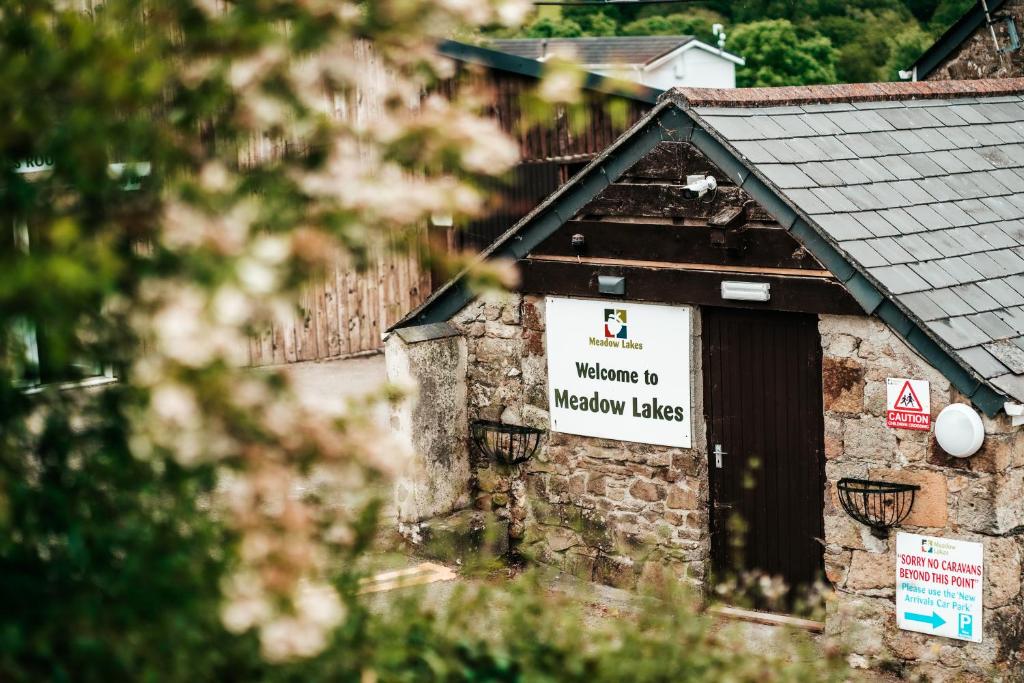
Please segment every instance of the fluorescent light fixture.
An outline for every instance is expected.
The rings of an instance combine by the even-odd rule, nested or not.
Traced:
[[[770,283],[757,282],[722,281],[721,286],[721,298],[731,300],[752,301],[767,302],[770,298]]]
[[[437,227],[453,227],[454,223],[453,216],[450,214],[431,214],[431,224]]]

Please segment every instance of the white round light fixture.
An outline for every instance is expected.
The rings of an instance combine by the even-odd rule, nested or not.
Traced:
[[[981,419],[975,411],[965,404],[955,403],[948,406],[941,411],[935,421],[935,437],[940,447],[951,456],[963,458],[975,454],[980,448],[984,438],[984,426]]]

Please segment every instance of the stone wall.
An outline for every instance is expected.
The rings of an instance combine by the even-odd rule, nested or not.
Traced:
[[[466,389],[467,357],[465,340],[459,335],[421,339],[409,344],[398,333],[390,335],[386,343],[386,367],[388,380],[396,385],[413,389],[414,393],[395,407],[391,416],[391,428],[405,443],[412,455],[395,484],[395,504],[399,522],[417,522],[465,508],[469,503],[471,474],[469,461],[466,407]]]
[[[952,54],[929,75],[926,80],[974,79],[985,78],[1003,78],[1024,76],[1024,50],[1020,49],[1011,53],[998,53],[995,48],[989,27],[982,25]],[[1013,16],[1018,31],[1024,40],[1024,0],[1010,0],[995,14],[999,15],[1008,14]],[[1009,45],[1005,29],[1000,23],[996,28],[1000,47]]]
[[[1004,418],[985,420],[987,435],[982,451],[968,459],[945,457],[930,432],[888,429],[885,425],[886,377],[913,377],[930,381],[932,416],[952,401],[964,401],[946,380],[877,319],[855,316],[822,316],[819,325],[823,349],[823,397],[827,486],[824,517],[826,577],[836,591],[827,606],[827,630],[851,644],[855,665],[930,677],[935,680],[986,680],[986,670],[997,664],[1013,677],[1024,677],[1024,597],[1020,591],[1024,553],[1024,436]],[[484,296],[463,309],[451,322],[466,337],[468,416],[532,425],[546,431],[539,452],[522,472],[510,472],[494,462],[473,461],[471,484],[474,506],[508,520],[510,534],[526,555],[592,580],[622,587],[677,578],[703,582],[709,563],[708,495],[699,346],[700,318],[694,315],[693,449],[676,449],[549,432],[543,298],[529,295]],[[978,645],[897,630],[895,612],[895,534],[883,541],[846,515],[838,501],[834,484],[843,476],[918,483],[921,487],[905,531],[977,541],[985,547],[984,642]]]
[[[694,449],[678,449],[548,432],[535,458],[524,467],[523,478],[493,462],[474,462],[477,507],[510,519],[510,533],[526,556],[560,566],[578,576],[623,588],[672,577],[702,581],[705,575],[709,551],[706,459],[704,455],[699,356],[694,342]],[[468,338],[468,386],[469,416],[549,428],[543,297],[492,294],[469,305],[451,321]],[[693,339],[699,339],[699,321],[694,321]]]
[[[943,378],[882,323],[866,317],[822,316],[819,326],[822,337],[826,470],[829,486],[825,507],[826,572],[839,597],[830,604],[827,631],[852,638],[856,663],[864,666],[884,664],[939,680],[987,680],[984,668],[1019,657],[1024,625],[1021,590],[1024,518],[1024,436],[1009,427],[1008,419],[985,420],[987,436],[981,452],[967,459],[957,459],[945,456],[930,433],[885,428],[886,377],[910,377],[929,380],[932,416],[952,401],[963,401]],[[922,486],[912,512],[901,528],[909,532],[983,542],[985,554],[984,643],[974,644],[897,630],[895,611],[895,533],[885,540],[878,540],[844,513],[836,497],[835,482],[844,476],[908,482]]]

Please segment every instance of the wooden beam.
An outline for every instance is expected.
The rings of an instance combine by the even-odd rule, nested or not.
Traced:
[[[593,257],[581,258],[566,256],[555,256],[539,255],[529,257],[535,261],[545,261],[567,263],[577,263],[604,266],[634,266],[655,269],[661,269],[718,272],[728,274],[753,274],[759,276],[795,276],[824,278],[834,280],[830,272],[826,270],[811,270],[780,268],[769,268],[742,266],[728,266],[699,263],[680,263],[676,262],[597,258]]]
[[[644,216],[658,216],[678,218],[710,218],[726,207],[741,205],[751,199],[745,191],[735,186],[724,186],[700,199],[686,199],[683,185],[662,183],[615,183],[604,190],[580,211],[580,216],[613,215]],[[751,205],[748,215],[750,220],[767,222],[775,220],[758,205]]]
[[[597,280],[599,275],[623,276],[626,280],[626,296],[610,298],[664,303],[702,305],[796,312],[855,315],[864,313],[862,309],[837,281],[819,277],[764,275],[741,272],[690,270],[653,267],[579,263],[572,260],[558,261],[534,259],[519,260],[521,276],[520,290],[524,293],[609,298],[598,293]],[[767,302],[734,301],[722,299],[720,289],[722,280],[770,283],[771,299]]]
[[[736,238],[741,247],[737,249],[725,249],[712,245],[712,235],[716,229],[708,226],[679,226],[649,223],[607,221],[571,221],[561,227],[531,252],[530,257],[567,256],[575,259],[576,253],[571,244],[571,236],[577,233],[585,235],[583,259],[601,258],[698,263],[728,267],[777,268],[823,270],[822,266],[808,253],[792,235],[780,227],[751,227],[736,229]]]
[[[795,628],[817,633],[823,632],[825,626],[823,622],[795,617],[789,615],[757,611],[728,606],[712,606],[706,611],[710,614],[727,619],[744,621],[766,625]]]

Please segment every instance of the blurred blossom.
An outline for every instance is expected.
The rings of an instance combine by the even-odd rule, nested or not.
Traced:
[[[131,218],[136,259],[126,268],[140,283],[110,299],[104,311],[132,336],[124,379],[141,397],[128,407],[130,451],[156,468],[170,462],[217,473],[216,491],[201,503],[230,529],[238,545],[224,551],[235,564],[222,582],[221,622],[232,634],[256,629],[265,658],[277,662],[318,654],[347,613],[330,580],[337,551],[357,543],[362,511],[375,500],[377,483],[395,475],[410,461],[409,447],[378,428],[364,406],[352,405],[330,412],[298,401],[285,368],[248,369],[251,337],[282,321],[295,322],[302,285],[310,276],[419,234],[431,215],[474,217],[485,211],[484,177],[505,175],[519,160],[519,147],[486,112],[494,94],[471,84],[455,84],[441,97],[437,82],[459,76],[453,61],[437,54],[437,40],[480,25],[518,26],[532,8],[526,0],[406,0],[375,5],[341,0],[307,0],[261,5],[269,18],[262,23],[246,5],[218,0],[192,0],[202,16],[170,2],[157,32],[140,31],[143,41],[116,54],[149,48],[166,59],[132,86],[151,88],[143,119],[160,141],[149,156],[162,186],[145,199],[152,202],[143,240]],[[543,81],[543,96],[570,103],[580,74],[559,62]],[[475,265],[476,279],[508,286],[518,279],[513,262]],[[44,429],[43,415],[32,415],[27,426],[36,435]],[[90,331],[82,341],[99,347],[104,337]],[[150,120],[151,112],[170,103],[170,114]],[[189,43],[193,32],[209,31],[206,42]]]

